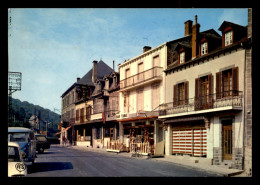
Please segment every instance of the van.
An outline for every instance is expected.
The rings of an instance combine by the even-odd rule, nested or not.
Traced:
[[[24,162],[27,165],[31,165],[35,162],[36,154],[36,140],[34,132],[30,129],[22,127],[8,127],[8,141],[11,142],[15,142],[19,144],[22,154]]]

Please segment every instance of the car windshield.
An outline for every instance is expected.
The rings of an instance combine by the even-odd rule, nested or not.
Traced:
[[[44,136],[36,136],[37,140],[40,141],[47,141],[46,137]]]
[[[10,139],[7,139],[11,142],[27,142],[28,133],[8,133],[8,138]]]
[[[13,146],[8,146],[8,161],[11,162],[21,162],[21,161],[18,148]]]

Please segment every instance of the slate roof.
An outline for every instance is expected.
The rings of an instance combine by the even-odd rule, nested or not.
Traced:
[[[105,75],[108,75],[114,70],[111,68],[105,63],[101,60],[97,63],[97,77],[98,79],[102,79]],[[81,85],[85,85],[94,86],[93,82],[92,81],[92,72],[93,68],[87,72],[77,83],[76,81],[76,84]]]
[[[72,89],[77,85],[85,85],[94,86],[93,82],[92,81],[92,74],[93,66],[79,81],[72,84],[61,96],[62,97],[63,97]],[[101,79],[106,75],[108,75],[113,72],[113,69],[111,68],[105,63],[101,60],[97,63],[97,78]]]

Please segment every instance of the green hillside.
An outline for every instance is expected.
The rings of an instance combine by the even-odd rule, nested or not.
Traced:
[[[46,109],[38,105],[35,105],[26,101],[21,102],[19,99],[12,98],[12,107],[16,126],[23,126],[28,127],[30,117],[33,115],[37,115],[41,120],[46,121],[52,122],[55,130],[58,128],[58,124],[60,123],[60,115],[48,109]]]

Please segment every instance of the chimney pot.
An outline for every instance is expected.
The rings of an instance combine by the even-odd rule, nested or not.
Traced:
[[[191,35],[192,31],[192,25],[193,21],[189,20],[184,23],[185,25],[185,36],[187,36]]]
[[[77,83],[80,79],[80,77],[77,77]]]
[[[152,47],[148,46],[144,46],[143,49],[143,53],[147,51],[151,50]]]
[[[195,24],[197,24],[197,15],[195,15]]]

